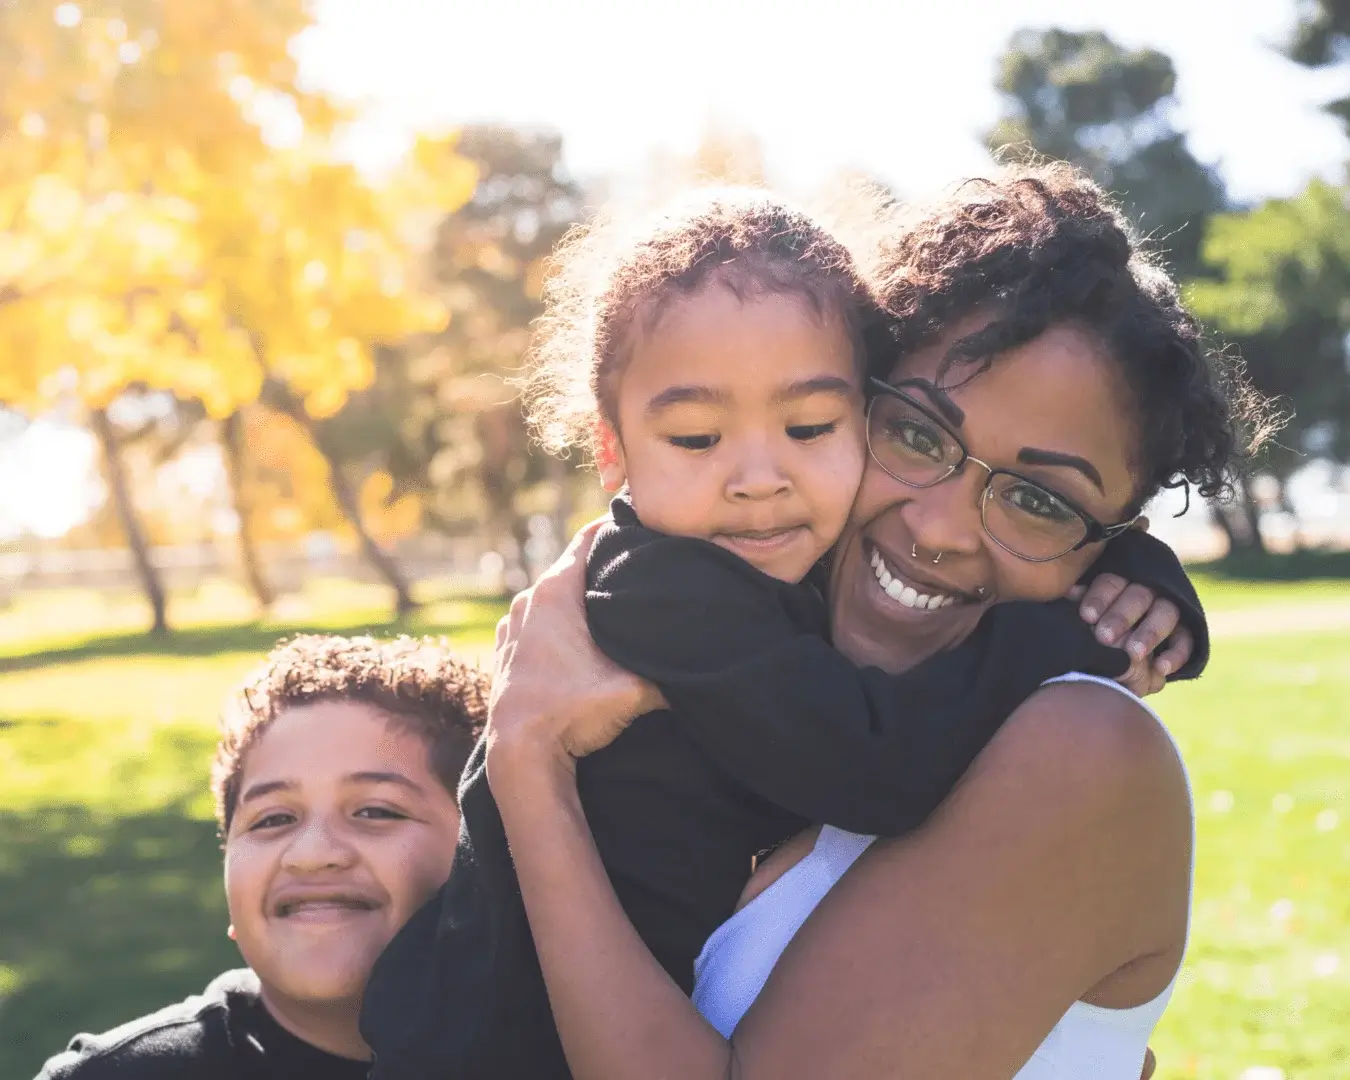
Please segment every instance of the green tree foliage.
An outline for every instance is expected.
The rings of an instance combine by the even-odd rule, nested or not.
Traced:
[[[1350,373],[1347,369],[1346,341],[1350,331],[1350,196],[1344,188],[1317,179],[1293,198],[1270,200],[1250,211],[1218,215],[1210,221],[1202,257],[1217,273],[1217,279],[1195,281],[1188,290],[1189,305],[1201,318],[1239,346],[1257,388],[1290,404],[1296,415],[1282,440],[1298,451],[1350,461]],[[1296,455],[1282,455],[1271,460],[1277,473],[1286,473],[1304,460]]]
[[[1042,155],[1075,163],[1123,200],[1129,214],[1143,232],[1153,237],[1179,275],[1192,276],[1200,268],[1199,251],[1205,218],[1224,206],[1224,188],[1215,171],[1196,160],[1172,122],[1176,77],[1171,58],[1153,49],[1126,49],[1100,31],[1079,32],[1025,29],[1015,33],[1000,62],[996,85],[1005,97],[1005,114],[984,140],[991,149],[1027,147]]]

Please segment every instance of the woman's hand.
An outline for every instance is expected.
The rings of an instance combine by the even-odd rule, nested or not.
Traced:
[[[1097,576],[1088,587],[1076,586],[1069,594],[1070,599],[1080,600],[1080,613],[1085,622],[1096,627],[1098,639],[1108,645],[1119,645],[1129,653],[1131,664],[1129,671],[1117,680],[1138,696],[1144,696],[1162,690],[1168,676],[1181,668],[1191,656],[1195,643],[1190,631],[1180,624],[1180,611],[1173,601],[1158,597],[1146,586],[1129,582],[1116,574],[1104,573]]]
[[[666,706],[658,688],[615,665],[596,648],[587,629],[584,604],[586,559],[601,519],[582,528],[556,563],[529,589],[517,595],[497,627],[492,694],[489,702],[488,767],[491,778],[494,764],[516,759],[519,755],[542,756],[571,770],[576,759],[608,744],[638,715]]]

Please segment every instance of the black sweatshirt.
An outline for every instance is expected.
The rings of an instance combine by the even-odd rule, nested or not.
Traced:
[[[693,962],[710,933],[732,913],[757,855],[816,822],[867,834],[898,835],[916,828],[935,809],[1006,718],[1048,678],[1075,670],[1117,676],[1129,666],[1125,652],[1099,645],[1070,602],[997,604],[963,643],[898,676],[856,667],[829,645],[824,601],[813,583],[789,584],[771,578],[720,547],[695,539],[665,536],[642,527],[626,498],[612,503],[613,523],[599,532],[588,560],[587,618],[596,645],[615,662],[661,687],[672,710],[642,715],[609,746],[577,762],[578,791],[603,864],[636,931],[682,990],[692,990]],[[449,881],[395,938],[375,966],[365,999],[361,1030],[377,1056],[372,1080],[549,1080],[568,1077],[501,820],[487,784],[483,743],[478,744],[460,786],[462,829]],[[1196,659],[1181,677],[1197,674],[1208,651],[1202,610],[1173,552],[1155,539],[1134,531],[1112,541],[1093,574],[1110,569],[1176,599],[1197,642]]]
[[[369,1063],[332,1055],[296,1037],[277,1024],[260,1001],[258,981],[252,970],[240,969],[219,975],[202,993],[99,1035],[77,1034],[64,1052],[50,1059],[35,1080],[301,1080],[366,1080]]]

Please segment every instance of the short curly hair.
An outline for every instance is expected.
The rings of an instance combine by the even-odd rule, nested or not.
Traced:
[[[877,297],[887,316],[869,340],[874,375],[886,379],[896,363],[967,315],[986,310],[995,314],[992,323],[956,343],[944,362],[944,371],[959,363],[975,365],[968,378],[986,369],[999,355],[1037,337],[1055,323],[1072,322],[1089,330],[1104,343],[1128,384],[1139,432],[1135,511],[1164,487],[1190,483],[1205,497],[1229,495],[1232,477],[1279,425],[1270,405],[1244,380],[1239,363],[1205,344],[1198,322],[1182,307],[1175,284],[1145,248],[1117,205],[1097,184],[1071,165],[1057,162],[1005,166],[987,177],[967,180],[939,201],[913,211],[899,211],[867,268]]]
[[[524,393],[527,419],[538,441],[548,451],[561,454],[593,443],[597,419],[617,428],[617,382],[638,329],[651,333],[665,307],[676,297],[687,296],[716,280],[742,299],[766,294],[801,297],[819,319],[837,319],[853,342],[861,370],[864,363],[864,322],[876,310],[849,248],[818,217],[759,188],[709,187],[688,192],[649,216],[627,216],[620,212],[603,213],[568,235],[555,254],[544,292],[545,312],[538,322]]]
[[[229,698],[223,711],[211,782],[220,834],[226,836],[238,804],[240,779],[248,752],[287,708],[320,701],[348,700],[367,703],[386,713],[391,721],[416,733],[425,742],[432,771],[452,795],[456,793],[460,774],[486,722],[490,683],[487,673],[452,656],[444,640],[406,637],[384,641],[365,636],[299,635],[279,645]]]

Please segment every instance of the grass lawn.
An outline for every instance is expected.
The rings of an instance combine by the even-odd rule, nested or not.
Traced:
[[[266,622],[222,627],[211,619],[219,598],[190,597],[174,607],[179,634],[158,643],[141,635],[136,609],[79,595],[43,598],[0,617],[0,1001],[0,1077],[25,1080],[77,1030],[100,1030],[199,989],[218,971],[239,961],[226,937],[218,852],[206,786],[216,707],[225,692],[278,636],[301,628],[446,633],[456,648],[481,656],[501,608],[487,601],[451,600],[431,605],[403,627],[389,624],[382,592],[314,589]],[[1174,1003],[1157,1035],[1161,1076],[1237,1080],[1252,1066],[1279,1067],[1290,1080],[1330,1080],[1350,1075],[1350,679],[1350,631],[1220,640],[1207,678],[1155,698],[1184,748],[1195,787],[1199,835],[1196,911],[1190,955]],[[1267,603],[1350,602],[1350,584],[1279,585],[1204,579],[1206,599],[1215,609]]]
[[[1332,1080],[1350,1074],[1350,630],[1333,633],[1291,634],[1217,642],[1208,674],[1197,683],[1173,687],[1155,700],[1182,747],[1194,787],[1198,836],[1195,905],[1190,948],[1176,994],[1153,1043],[1160,1059],[1159,1076],[1238,1080],[1253,1066],[1279,1068],[1283,1073],[1251,1073],[1251,1079],[1283,1076],[1291,1080]]]
[[[26,1080],[78,1030],[99,1031],[200,989],[213,974],[240,961],[227,938],[218,846],[207,783],[218,706],[229,688],[283,635],[301,631],[446,634],[455,649],[477,658],[488,652],[501,604],[474,599],[431,603],[407,623],[390,623],[384,593],[334,585],[315,588],[281,608],[275,619],[243,625],[213,625],[201,597],[179,598],[172,613],[180,631],[160,642],[145,638],[135,601],[86,595],[27,599],[0,624],[0,987],[0,1078]]]

